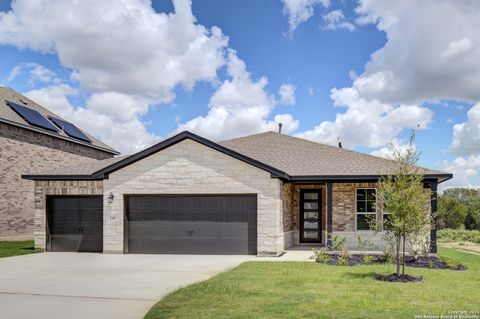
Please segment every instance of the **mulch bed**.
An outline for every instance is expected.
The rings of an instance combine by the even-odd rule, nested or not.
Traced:
[[[422,277],[418,277],[412,276],[406,274],[397,276],[397,275],[398,274],[395,273],[388,275],[379,275],[375,276],[375,279],[382,281],[391,282],[402,282],[406,283],[411,282],[420,282],[424,279]]]
[[[406,256],[406,266],[414,267],[419,268],[440,269],[461,270],[466,270],[465,266],[453,260],[449,262],[445,259],[434,256],[421,256],[416,258],[416,259],[412,256]],[[346,265],[351,266],[370,264],[382,264],[387,262],[383,255],[371,255],[369,263],[364,262],[364,255],[358,254],[350,254],[346,260]],[[328,261],[322,261],[316,260],[317,262],[330,265],[345,265],[344,263],[342,264],[342,258],[340,254],[336,253],[328,253],[329,259]]]

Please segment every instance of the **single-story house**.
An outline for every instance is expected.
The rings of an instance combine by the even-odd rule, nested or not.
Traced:
[[[44,170],[66,165],[73,165],[111,158],[120,153],[61,117],[23,95],[8,87],[0,87],[0,236],[13,236],[22,235],[33,236],[34,222],[34,213],[33,182],[20,177],[30,170]]]
[[[381,221],[384,216],[376,207],[376,183],[380,177],[391,173],[392,162],[385,159],[274,132],[268,132],[229,140],[217,143],[188,132],[182,132],[134,155],[95,162],[83,165],[23,176],[35,181],[35,246],[50,251],[102,251],[106,253],[169,253],[278,255],[293,245],[325,245],[328,234],[345,236],[351,248],[355,247],[358,235],[367,236],[380,250],[382,245],[381,235],[367,229],[366,217],[374,215]],[[432,189],[431,210],[436,211],[436,192],[438,184],[451,178],[451,174],[423,168],[425,187]],[[431,231],[431,251],[436,252],[435,231]]]

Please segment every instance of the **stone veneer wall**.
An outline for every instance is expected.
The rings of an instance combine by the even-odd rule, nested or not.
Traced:
[[[259,255],[277,255],[283,252],[284,247],[281,190],[282,182],[278,179],[271,178],[271,174],[239,160],[191,140],[187,139],[161,151],[112,173],[104,182],[104,252],[122,253],[124,249],[124,195],[133,194],[219,194],[224,193],[237,194],[241,193],[250,194],[257,194],[258,215],[257,224],[257,249]],[[115,196],[112,203],[108,203],[107,196],[111,193]]]
[[[7,124],[0,123],[0,235],[32,234],[34,226],[34,213],[33,182],[28,180],[22,180],[20,175],[32,172],[53,168],[57,166],[72,165],[113,157],[113,154],[60,139]]]
[[[35,227],[34,231],[35,247],[37,248],[46,249],[46,211],[47,195],[103,195],[103,181],[99,181],[34,181],[35,214],[34,223]]]

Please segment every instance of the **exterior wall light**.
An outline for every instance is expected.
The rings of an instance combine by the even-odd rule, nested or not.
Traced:
[[[112,203],[114,199],[114,196],[112,192],[111,191],[108,197],[108,203]]]

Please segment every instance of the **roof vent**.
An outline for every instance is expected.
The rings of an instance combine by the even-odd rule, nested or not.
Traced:
[[[28,105],[28,102],[22,99],[19,99],[19,101],[25,105]]]
[[[340,138],[338,138],[338,146],[339,148],[343,148],[342,143],[340,140]]]
[[[283,124],[282,123],[278,123],[278,133],[282,134],[281,133],[282,126]]]

